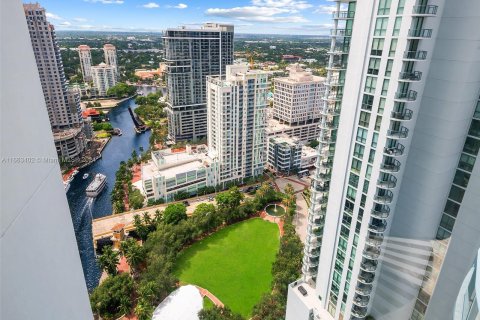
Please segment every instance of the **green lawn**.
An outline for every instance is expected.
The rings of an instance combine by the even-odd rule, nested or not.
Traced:
[[[214,308],[215,304],[207,297],[205,296],[203,299],[203,309],[209,310],[210,309]]]
[[[279,247],[279,233],[277,225],[263,220],[259,218],[255,218],[229,226],[203,240],[196,243],[181,253],[175,267],[175,275],[183,282],[198,285],[207,289],[215,295],[226,305],[236,312],[248,317],[251,313],[253,306],[258,302],[262,295],[270,290],[272,278],[271,269],[277,251]]]

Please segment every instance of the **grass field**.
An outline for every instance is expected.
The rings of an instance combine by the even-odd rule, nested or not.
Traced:
[[[255,218],[229,226],[189,247],[181,253],[175,267],[175,275],[183,282],[200,286],[210,291],[235,312],[247,317],[251,314],[253,306],[258,302],[262,295],[270,290],[272,277],[271,270],[279,244],[279,233],[277,225],[263,220],[259,218]]]
[[[208,297],[204,297],[203,300],[203,309],[212,309],[215,305]]]

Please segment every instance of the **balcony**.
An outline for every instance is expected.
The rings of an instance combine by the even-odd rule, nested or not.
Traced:
[[[347,66],[347,63],[343,62],[345,63],[339,62],[335,62],[337,63],[333,63],[327,66],[326,69],[328,71],[339,71],[346,70]]]
[[[399,112],[397,111],[392,111],[391,114],[391,119],[400,121],[404,121],[411,120],[412,118],[413,112],[411,109],[405,108],[404,110]]]
[[[330,35],[333,37],[351,37],[352,35],[352,30],[350,29],[331,29],[330,31]]]
[[[384,150],[384,154],[391,156],[399,156],[403,155],[405,147],[401,144],[400,143],[396,143],[396,144],[389,147],[385,147]]]
[[[398,129],[392,130],[392,129],[387,131],[387,137],[393,139],[404,139],[408,137],[408,128],[402,126]]]
[[[320,254],[320,248],[308,249],[307,246],[304,250],[305,257],[306,256],[307,256],[311,258],[318,258]]]
[[[326,81],[324,85],[334,87],[343,86],[345,82],[345,80],[344,78],[340,78],[337,76],[335,76],[331,78],[330,81]]]
[[[385,222],[374,222],[376,223],[371,223],[368,225],[368,229],[373,232],[378,233],[383,233],[386,229],[387,227],[387,223]]]
[[[393,194],[391,191],[387,190],[379,189],[379,194],[374,195],[374,201],[381,204],[389,204],[391,203],[393,198]]]
[[[408,33],[408,37],[411,38],[420,39],[424,39],[431,38],[432,34],[432,29],[410,29]]]
[[[376,205],[371,211],[371,216],[378,219],[384,219],[388,218],[390,210],[391,209],[387,206],[385,205]]]
[[[369,298],[368,296],[356,295],[355,295],[352,302],[357,306],[361,307],[365,307],[367,306],[369,302]]]
[[[397,179],[396,177],[392,175],[387,175],[389,176],[385,176],[382,178],[377,180],[377,187],[384,189],[392,189],[396,187]]]
[[[318,270],[318,266],[312,267],[310,267],[306,265],[305,264],[302,268],[302,273],[309,276],[316,275]]]
[[[378,234],[373,232],[369,232],[367,237],[365,239],[367,246],[365,249],[380,249],[378,248],[382,245],[384,238],[385,237],[381,234]]]
[[[438,6],[436,5],[416,5],[418,6],[414,6],[412,14],[412,16],[434,16],[437,14]]]
[[[319,259],[318,257],[314,258],[310,258],[307,256],[306,255],[303,259],[303,264],[308,266],[309,267],[317,267],[319,264]]]
[[[346,11],[334,11],[332,14],[332,18],[335,19],[353,19],[355,15],[355,11],[350,11],[344,10]]]
[[[320,112],[323,116],[335,116],[340,114],[340,110],[339,108],[335,108],[335,106],[330,106],[324,109],[321,109]],[[326,100],[325,98],[324,100]]]
[[[331,135],[329,134],[321,134],[318,140],[321,143],[326,144],[330,143],[331,139]]]
[[[413,71],[411,72],[400,72],[399,76],[399,80],[410,81],[420,81],[422,77],[422,72],[418,71]]]
[[[347,46],[343,47],[334,47],[334,48],[327,51],[327,54],[332,55],[339,55],[348,54],[349,52],[349,47]]]
[[[373,287],[372,285],[367,285],[360,283],[359,282],[355,288],[356,293],[366,296],[370,295],[371,291],[372,291]]]
[[[377,266],[377,261],[371,261],[367,259],[363,259],[360,266],[361,269],[369,272],[373,272],[376,270]]]
[[[381,164],[380,169],[383,171],[388,173],[393,172],[398,172],[400,168],[401,165],[399,161],[395,159],[392,159],[387,162]]]
[[[372,260],[377,260],[381,253],[379,249],[368,248],[363,250],[362,255],[366,258]]]
[[[333,121],[329,121],[329,122],[320,123],[319,127],[322,129],[331,130],[337,129],[338,128],[338,124],[334,123]]]
[[[351,314],[356,317],[359,318],[365,318],[367,314],[367,308],[363,307],[353,306],[352,311],[351,309]]]
[[[362,270],[358,276],[358,281],[365,284],[371,284],[375,278],[375,276],[373,273],[367,272],[366,272]]]
[[[415,101],[417,97],[417,92],[413,90],[407,90],[409,91],[401,92],[396,92],[394,97],[395,99],[400,101],[405,102]]]
[[[419,60],[417,61],[425,60],[427,56],[427,51],[415,50],[417,51],[406,51],[404,54],[404,60],[412,60],[414,61]]]

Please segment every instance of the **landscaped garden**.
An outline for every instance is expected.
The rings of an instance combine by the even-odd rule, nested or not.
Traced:
[[[92,293],[90,299],[93,312],[107,320],[119,319],[122,315],[136,316],[138,320],[150,320],[154,310],[167,296],[178,288],[179,281],[201,286],[217,297],[226,306],[219,308],[204,300],[204,308],[198,314],[200,320],[274,320],[284,318],[288,284],[299,278],[302,255],[302,244],[295,232],[292,220],[295,210],[295,196],[292,186],[287,186],[283,193],[276,191],[267,183],[263,183],[253,198],[245,199],[243,194],[236,186],[215,196],[216,204],[204,203],[198,205],[191,216],[187,216],[185,206],[181,203],[170,204],[163,211],[158,211],[151,216],[147,213],[135,216],[134,224],[137,241],[131,238],[121,243],[120,252],[106,246],[97,260],[108,276]],[[280,203],[287,209],[284,217],[280,218],[283,223],[283,234],[280,239],[277,225],[256,218],[264,209],[267,203]],[[119,273],[118,264],[122,255],[130,267],[130,274]]]
[[[194,284],[207,289],[218,298],[233,311],[246,317],[250,315],[255,304],[259,301],[263,294],[269,292],[272,279],[271,269],[279,246],[279,231],[277,225],[257,218],[237,223],[227,227],[200,241],[183,251],[178,258],[175,266],[174,273],[182,282]]]

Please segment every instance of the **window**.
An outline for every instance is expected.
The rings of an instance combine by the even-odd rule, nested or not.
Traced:
[[[406,0],[399,0],[399,2],[397,8],[397,13],[398,15],[403,14]]]
[[[372,44],[372,46],[371,55],[376,56],[381,56],[382,54],[383,49],[384,45],[384,39],[376,38],[374,38]]]
[[[365,94],[363,95],[362,104],[362,109],[370,111],[372,110],[373,103],[374,97],[373,95]]]
[[[380,115],[384,114],[383,113],[386,102],[386,99],[382,97],[382,98],[379,99],[379,104],[377,113]]]
[[[365,180],[363,186],[362,191],[363,193],[367,193],[368,191],[369,185],[369,181],[367,180]]]
[[[374,93],[375,91],[377,79],[376,77],[367,76],[365,86],[365,92],[370,93]]]
[[[386,68],[385,71],[385,77],[390,77],[391,75],[391,73],[393,65],[393,60],[391,59],[390,58],[387,62]]]
[[[374,33],[374,36],[385,36],[386,34],[386,30],[388,23],[388,18],[377,18],[376,21]]]
[[[367,138],[368,131],[365,129],[359,127],[357,131],[357,135],[356,140],[357,141],[361,143],[365,143]]]
[[[476,107],[474,114],[474,116],[472,117],[476,118],[480,118],[480,101],[478,101]]]
[[[394,36],[398,36],[400,32],[401,23],[402,21],[402,17],[397,17],[395,20],[394,26],[393,33],[392,35]]]
[[[374,148],[378,147],[377,146],[378,140],[378,133],[374,132],[373,135],[371,146]]]
[[[465,152],[473,155],[477,155],[480,148],[480,140],[471,137],[467,137],[463,150],[463,152]]]
[[[393,57],[395,56],[395,52],[396,50],[398,40],[396,39],[392,39],[391,41],[389,53],[389,57]]]
[[[365,147],[363,145],[356,143],[354,149],[354,156],[360,158],[360,160],[363,156]]]
[[[372,167],[371,165],[367,165],[365,176],[366,179],[370,179],[372,171]]]
[[[391,0],[380,0],[379,3],[377,14],[380,15],[388,15],[390,10],[391,2]]]
[[[360,115],[359,124],[361,126],[368,128],[369,124],[370,117],[370,113],[362,111],[361,111]]]
[[[457,170],[455,175],[453,183],[459,186],[464,187],[466,188],[468,184],[470,176],[470,174],[465,172],[461,170]]]
[[[366,73],[373,75],[378,75],[379,70],[380,66],[381,59],[379,58],[370,58],[369,63],[368,72]]]
[[[436,239],[441,240],[448,239],[450,237],[451,233],[446,230],[442,228],[439,228],[437,232]]]
[[[444,212],[454,217],[456,217],[458,213],[460,206],[460,205],[450,200],[447,200],[447,202],[445,206]]]
[[[478,137],[480,138],[480,120],[476,120],[474,119],[471,124],[470,129],[468,134],[473,136]]]
[[[369,155],[368,161],[371,165],[373,163],[375,155],[375,149],[371,149]]]
[[[449,216],[444,214],[443,216],[442,214],[442,220],[441,218],[440,226],[447,230],[451,232],[453,229],[455,223],[455,219]]]
[[[361,161],[354,158],[352,160],[351,170],[356,173],[359,174],[361,169],[362,163]]]
[[[465,191],[465,190],[461,188],[454,185],[451,186],[450,192],[448,197],[453,200],[459,203],[461,203],[462,202]]]
[[[382,118],[382,116],[378,115],[376,118],[375,125],[374,131],[375,129],[375,131],[379,131],[381,126]]]
[[[386,96],[388,91],[389,83],[390,80],[388,79],[384,79],[384,81],[382,87],[381,95],[384,96]]]
[[[458,167],[469,172],[471,172],[473,168],[475,161],[475,157],[470,156],[462,153],[462,155],[461,155]]]
[[[349,180],[349,184],[354,187],[357,188],[358,186],[359,176],[353,173],[350,173]]]

